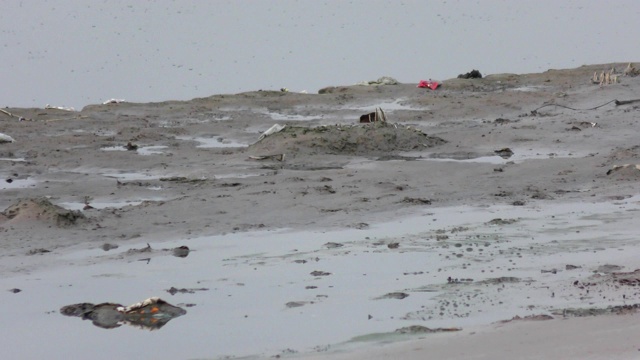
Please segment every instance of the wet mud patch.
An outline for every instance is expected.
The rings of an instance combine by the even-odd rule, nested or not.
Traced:
[[[570,308],[554,310],[552,312],[553,315],[567,317],[584,317],[591,316],[612,315],[610,314],[620,315],[634,313],[638,312],[640,309],[640,303],[634,303],[636,304],[624,305],[620,305],[604,307],[578,308]]]
[[[342,125],[320,126],[315,128],[294,126],[287,126],[282,130],[266,137],[254,144],[249,146],[249,153],[260,155],[278,153],[284,153],[293,157],[304,155],[324,154],[380,156],[403,151],[414,151],[426,149],[446,143],[443,139],[428,135],[416,129],[400,125],[378,122],[369,124],[348,126]]]
[[[396,329],[392,332],[378,333],[373,333],[354,337],[349,341],[350,343],[365,342],[377,342],[382,343],[398,341],[402,340],[408,337],[417,336],[428,334],[452,332],[457,332],[462,330],[462,328],[456,327],[451,327],[431,328],[420,325],[411,325]]]

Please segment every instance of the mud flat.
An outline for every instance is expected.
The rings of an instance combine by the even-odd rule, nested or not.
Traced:
[[[435,91],[416,88],[415,84],[330,87],[317,94],[260,91],[175,102],[90,105],[79,111],[7,108],[0,116],[0,131],[16,141],[0,143],[0,276],[1,319],[12,327],[0,341],[9,358],[218,358],[249,357],[392,358],[470,358],[497,358],[508,353],[510,358],[536,358],[540,345],[550,358],[602,358],[602,354],[632,359],[639,348],[636,310],[640,307],[640,191],[640,142],[637,137],[640,102],[634,102],[640,89],[640,77],[620,76],[617,83],[603,86],[590,83],[593,72],[625,68],[626,64],[605,64],[533,74],[498,74],[479,79],[450,79]],[[143,331],[111,310],[108,329],[59,312],[83,304],[131,304],[156,296],[176,307],[177,318],[144,318]],[[378,108],[384,109],[388,123],[359,124],[359,117]],[[259,141],[260,135],[277,124],[285,127]]]

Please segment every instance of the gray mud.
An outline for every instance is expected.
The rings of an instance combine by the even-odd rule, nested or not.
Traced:
[[[213,358],[247,356],[270,357],[329,350],[368,340],[377,342],[429,335],[425,329],[465,329],[511,319],[540,319],[633,312],[640,302],[638,269],[640,200],[638,191],[640,148],[635,129],[640,108],[638,103],[610,104],[592,110],[574,110],[550,104],[589,109],[612,101],[634,99],[640,91],[639,77],[620,77],[620,83],[600,87],[589,82],[592,73],[623,64],[608,64],[522,75],[504,74],[478,79],[451,79],[435,91],[415,88],[415,84],[333,87],[315,95],[264,91],[160,103],[91,105],[76,113],[52,109],[5,109],[28,120],[0,115],[0,130],[17,141],[0,144],[0,254],[1,319],[12,326],[0,342],[10,358]],[[129,325],[106,330],[58,313],[63,305],[115,301],[131,303],[159,295],[188,312],[151,333]],[[385,111],[389,124],[358,124],[359,116],[380,107]],[[286,125],[285,130],[257,142],[260,134],[275,124]],[[394,332],[398,329],[424,329],[420,334]]]

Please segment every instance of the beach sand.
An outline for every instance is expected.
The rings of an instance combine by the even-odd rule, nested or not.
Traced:
[[[318,94],[264,91],[155,103],[118,103],[86,106],[82,111],[6,108],[0,116],[0,131],[16,141],[0,144],[0,283],[7,291],[1,293],[4,323],[15,323],[15,330],[0,342],[17,359],[47,354],[51,359],[74,357],[133,357],[140,355],[125,346],[105,352],[114,341],[135,343],[136,337],[119,330],[86,331],[90,324],[60,316],[58,308],[72,303],[113,301],[128,304],[156,295],[189,310],[149,338],[154,358],[214,358],[236,356],[348,359],[427,358],[466,359],[628,359],[640,357],[636,310],[639,299],[640,212],[639,182],[640,142],[637,137],[640,102],[618,103],[640,98],[640,77],[620,77],[617,84],[600,86],[591,82],[592,73],[627,66],[620,62],[525,75],[497,74],[478,79],[449,79],[436,90],[420,89],[414,84],[327,87]],[[54,339],[54,345],[8,346],[27,342],[22,329],[37,337],[60,328],[71,335]],[[399,336],[393,331],[413,324],[430,328],[462,328],[457,332]],[[388,123],[359,124],[359,117],[380,108],[384,110]],[[497,323],[513,317],[549,315],[553,320]],[[185,258],[170,257],[177,246],[188,246],[192,252]],[[260,135],[276,123],[287,127],[259,141]],[[170,287],[207,289],[170,295],[164,291]],[[60,350],[78,342],[91,344],[71,352]]]

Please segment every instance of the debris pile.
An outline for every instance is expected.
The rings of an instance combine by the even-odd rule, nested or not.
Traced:
[[[384,122],[386,122],[386,116],[381,108],[375,108],[377,109],[373,112],[366,114],[362,115],[359,122],[362,123],[370,123],[379,121]]]
[[[473,69],[473,70],[467,73],[463,74],[459,74],[457,78],[466,79],[478,79],[482,78],[482,74],[477,70]]]
[[[94,325],[102,328],[109,329],[117,328],[124,324],[148,330],[155,330],[159,329],[168,323],[172,319],[186,314],[186,310],[172,305],[157,297],[151,297],[141,302],[126,306],[114,303],[102,303],[95,305],[91,303],[82,303],[65,306],[60,309],[61,315],[79,317],[85,320],[91,320]]]
[[[396,85],[400,83],[395,79],[391,77],[387,76],[383,76],[376,80],[367,81],[363,81],[356,84],[356,85],[365,86],[388,85]]]

